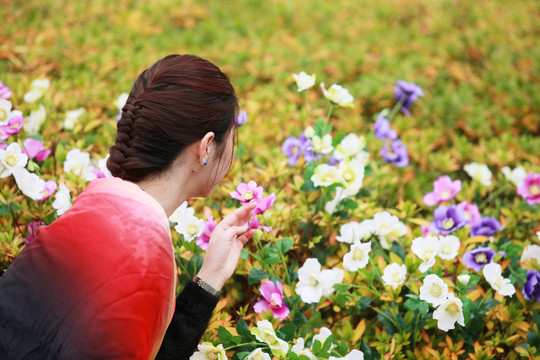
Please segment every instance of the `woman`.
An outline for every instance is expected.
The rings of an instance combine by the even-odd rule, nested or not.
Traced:
[[[194,351],[207,325],[219,297],[218,292],[234,271],[242,247],[254,233],[245,226],[255,205],[247,205],[226,216],[213,232],[202,267],[196,278],[187,284],[175,301],[176,272],[168,218],[179,205],[189,198],[208,196],[227,173],[232,162],[235,128],[234,121],[238,103],[234,90],[226,76],[213,64],[192,55],[171,55],[160,60],[138,76],[117,125],[117,137],[107,164],[114,178],[94,180],[75,201],[72,208],[49,226],[40,228],[38,235],[21,253],[0,280],[0,359],[141,359],[166,358],[187,359]]]

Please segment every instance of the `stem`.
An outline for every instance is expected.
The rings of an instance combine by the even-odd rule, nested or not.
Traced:
[[[250,342],[246,343],[236,344],[229,347],[223,349],[226,351],[243,346],[248,345],[257,345],[261,347],[263,347],[270,348],[268,344],[264,343],[256,342]]]
[[[332,102],[331,105],[327,114],[327,116],[325,120],[324,133],[326,133],[327,127],[332,115],[333,111],[335,107],[335,106]]]
[[[393,119],[403,104],[405,100],[405,96],[402,96],[400,100],[396,103],[387,117],[390,121]]]
[[[398,331],[399,333],[402,330],[397,322],[394,318],[390,317],[381,311],[375,308],[373,308],[376,312],[384,317],[392,323]]]
[[[307,108],[307,91],[304,91],[304,98],[303,111],[303,115],[305,123],[304,129],[308,127],[309,125],[309,118]]]
[[[503,186],[490,193],[490,195],[478,205],[481,209],[483,206],[491,201],[499,195],[506,190],[507,190],[508,184],[504,184]]]

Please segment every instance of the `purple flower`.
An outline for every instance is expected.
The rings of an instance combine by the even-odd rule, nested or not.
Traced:
[[[381,140],[393,140],[397,139],[397,133],[390,128],[390,121],[388,120],[383,112],[380,112],[374,125],[374,132],[376,137]]]
[[[263,198],[263,188],[257,185],[256,181],[250,180],[247,184],[241,183],[237,185],[236,190],[231,192],[230,195],[231,197],[240,201],[245,205],[253,200],[257,201],[257,199]]]
[[[14,111],[8,121],[6,125],[0,126],[0,141],[5,140],[11,136],[19,133],[23,125],[24,119],[22,113]]]
[[[433,185],[434,187],[434,191],[426,194],[423,198],[424,203],[429,206],[434,206],[452,199],[461,191],[461,181],[459,180],[452,181],[450,177],[445,174],[434,181]]]
[[[409,159],[407,151],[407,147],[403,144],[401,140],[397,139],[392,141],[390,147],[387,142],[384,146],[380,151],[383,158],[386,162],[395,163],[399,167],[406,167],[409,163]]]
[[[6,85],[1,81],[0,82],[0,98],[7,99],[9,99],[12,95],[12,93],[8,86]]]
[[[467,252],[463,254],[462,260],[463,264],[477,272],[478,272],[486,265],[492,262],[492,258],[495,256],[495,252],[489,247],[478,248]]]
[[[239,127],[244,125],[247,123],[248,117],[247,113],[245,110],[241,110],[239,114],[235,116],[235,125]]]
[[[467,222],[464,212],[460,208],[455,205],[445,206],[441,205],[434,210],[434,221],[430,223],[429,230],[433,233],[440,233],[444,235],[450,234],[456,230],[465,226]]]
[[[301,138],[303,137],[297,138],[293,136],[289,136],[284,142],[282,146],[282,150],[284,154],[289,158],[288,162],[289,166],[295,166],[299,160],[300,156],[306,152],[310,144],[310,141],[304,137],[305,141]]]
[[[421,87],[413,83],[410,83],[403,80],[398,80],[397,84],[394,88],[394,92],[396,101],[403,101],[400,109],[402,113],[408,116],[410,115],[410,107],[419,97],[424,96],[424,94]]]
[[[207,220],[209,220],[205,222],[205,227],[202,234],[196,239],[196,245],[197,245],[203,250],[207,250],[211,235],[217,225],[214,221],[213,217],[211,215],[207,215]]]
[[[489,236],[494,235],[498,231],[503,230],[503,227],[498,220],[492,217],[483,217],[472,224],[470,234],[472,237],[480,235]]]
[[[475,222],[481,218],[481,214],[480,213],[477,205],[475,204],[471,204],[465,201],[461,202],[457,206],[464,211],[467,222],[470,224]]]
[[[276,195],[277,194],[273,193],[268,196],[268,197],[264,198],[260,198],[256,199],[257,203],[257,205],[255,209],[254,208],[254,213],[255,215],[260,214],[264,212],[272,205],[273,205],[276,199]]]
[[[119,120],[120,120],[122,116],[122,109],[119,109],[119,112],[116,118],[116,122],[117,124]]]
[[[39,227],[45,225],[45,222],[41,221],[33,221],[28,224],[27,229],[29,234],[24,239],[25,244],[27,245],[34,239],[37,234],[37,231]]]
[[[43,143],[39,140],[31,138],[27,138],[23,143],[23,152],[27,154],[29,158],[34,159],[39,162],[44,161],[51,153],[51,149],[44,149]]]
[[[260,300],[254,304],[254,312],[259,313],[266,311],[270,308],[273,314],[274,318],[279,318],[281,322],[288,316],[290,311],[288,307],[285,303],[283,297],[283,293],[282,286],[280,282],[274,283],[268,279],[259,289],[263,297],[264,298]]]
[[[540,303],[540,274],[537,270],[530,269],[527,273],[527,280],[523,287],[522,292],[525,298],[530,302],[531,302],[533,298]]]
[[[540,173],[529,173],[517,187],[517,193],[521,196],[526,199],[527,203],[530,205],[540,202]]]
[[[53,194],[54,194],[57,188],[57,184],[52,180],[50,180],[46,182],[45,181],[45,185],[44,189],[41,193],[43,197],[35,201],[42,202],[46,200]]]

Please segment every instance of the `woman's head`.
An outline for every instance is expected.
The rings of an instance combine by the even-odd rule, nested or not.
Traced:
[[[213,140],[217,147],[214,157],[207,160],[219,162],[223,159],[230,162],[226,166],[230,166],[232,148],[230,142],[235,125],[234,119],[238,108],[238,102],[234,89],[229,80],[215,65],[194,55],[169,55],[155,63],[140,74],[134,83],[117,125],[117,136],[115,145],[111,147],[107,166],[113,175],[129,181],[137,182],[154,177],[170,169],[178,155],[189,146],[204,138],[209,133],[213,133]]]

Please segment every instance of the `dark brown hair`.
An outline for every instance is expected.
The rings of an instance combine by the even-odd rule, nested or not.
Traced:
[[[107,166],[113,176],[136,182],[163,172],[169,168],[177,156],[188,146],[203,138],[206,133],[214,132],[217,145],[223,145],[226,135],[235,125],[235,117],[238,107],[238,101],[234,89],[226,75],[212,63],[193,55],[169,55],[155,63],[139,75],[134,83],[117,125],[117,134],[115,145],[111,147]]]

